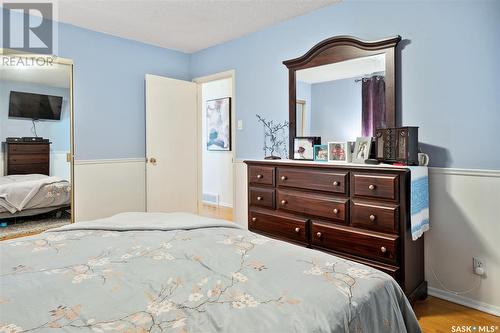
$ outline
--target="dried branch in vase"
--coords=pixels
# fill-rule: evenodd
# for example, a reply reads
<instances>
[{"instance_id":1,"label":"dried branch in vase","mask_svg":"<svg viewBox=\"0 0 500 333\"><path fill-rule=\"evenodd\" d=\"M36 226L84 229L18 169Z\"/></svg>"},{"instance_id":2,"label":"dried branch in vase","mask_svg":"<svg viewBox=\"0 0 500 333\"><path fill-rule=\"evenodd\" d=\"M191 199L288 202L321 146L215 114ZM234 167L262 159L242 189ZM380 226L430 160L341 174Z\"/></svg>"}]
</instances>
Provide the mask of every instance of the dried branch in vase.
<instances>
[{"instance_id":1,"label":"dried branch in vase","mask_svg":"<svg viewBox=\"0 0 500 333\"><path fill-rule=\"evenodd\" d=\"M258 114L256 114L258 121L263 125L264 131L264 143L263 148L265 159L277 159L286 158L288 154L287 146L287 142L288 138L285 130L290 126L288 121L281 123L276 123L272 120L269 121L264 118Z\"/></svg>"}]
</instances>

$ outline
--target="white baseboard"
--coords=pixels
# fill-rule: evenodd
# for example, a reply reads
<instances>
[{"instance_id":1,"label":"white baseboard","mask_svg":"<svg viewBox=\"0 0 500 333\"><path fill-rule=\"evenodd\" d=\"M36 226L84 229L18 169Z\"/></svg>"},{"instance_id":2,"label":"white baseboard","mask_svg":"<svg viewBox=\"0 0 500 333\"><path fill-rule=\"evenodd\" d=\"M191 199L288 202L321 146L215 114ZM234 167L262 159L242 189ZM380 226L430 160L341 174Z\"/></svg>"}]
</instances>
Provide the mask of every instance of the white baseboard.
<instances>
[{"instance_id":1,"label":"white baseboard","mask_svg":"<svg viewBox=\"0 0 500 333\"><path fill-rule=\"evenodd\" d=\"M437 288L432 287L428 287L428 294L432 296L452 302L484 312L497 316L500 316L500 307L492 305L475 300L459 295L454 294Z\"/></svg>"}]
</instances>

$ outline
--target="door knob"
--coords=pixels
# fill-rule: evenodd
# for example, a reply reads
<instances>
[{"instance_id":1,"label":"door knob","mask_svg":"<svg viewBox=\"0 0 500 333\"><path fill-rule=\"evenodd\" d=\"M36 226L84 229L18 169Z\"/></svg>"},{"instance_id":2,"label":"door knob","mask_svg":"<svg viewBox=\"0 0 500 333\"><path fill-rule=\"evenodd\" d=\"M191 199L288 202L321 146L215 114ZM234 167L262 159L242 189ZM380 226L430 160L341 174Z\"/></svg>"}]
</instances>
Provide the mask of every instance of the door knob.
<instances>
[{"instance_id":1,"label":"door knob","mask_svg":"<svg viewBox=\"0 0 500 333\"><path fill-rule=\"evenodd\" d=\"M286 205L287 203L287 201L286 200L282 200L281 203L282 205Z\"/></svg>"},{"instance_id":2,"label":"door knob","mask_svg":"<svg viewBox=\"0 0 500 333\"><path fill-rule=\"evenodd\" d=\"M252 219L252 222L256 222L257 220L256 216L255 218L254 216Z\"/></svg>"},{"instance_id":3,"label":"door knob","mask_svg":"<svg viewBox=\"0 0 500 333\"><path fill-rule=\"evenodd\" d=\"M287 180L287 176L281 176L281 180L283 181Z\"/></svg>"},{"instance_id":4,"label":"door knob","mask_svg":"<svg viewBox=\"0 0 500 333\"><path fill-rule=\"evenodd\" d=\"M374 190L375 189L375 185L371 184L368 186L369 190Z\"/></svg>"},{"instance_id":5,"label":"door knob","mask_svg":"<svg viewBox=\"0 0 500 333\"><path fill-rule=\"evenodd\" d=\"M257 198L258 202L259 201L263 200L263 197L259 196Z\"/></svg>"},{"instance_id":6,"label":"door knob","mask_svg":"<svg viewBox=\"0 0 500 333\"><path fill-rule=\"evenodd\" d=\"M296 227L295 230L296 233L299 233L300 232L300 228L298 227Z\"/></svg>"},{"instance_id":7,"label":"door knob","mask_svg":"<svg viewBox=\"0 0 500 333\"><path fill-rule=\"evenodd\" d=\"M322 234L321 232L317 232L316 235L318 238L321 238Z\"/></svg>"},{"instance_id":8,"label":"door knob","mask_svg":"<svg viewBox=\"0 0 500 333\"><path fill-rule=\"evenodd\" d=\"M339 182L338 181L334 181L333 184L333 186L339 186Z\"/></svg>"},{"instance_id":9,"label":"door knob","mask_svg":"<svg viewBox=\"0 0 500 333\"><path fill-rule=\"evenodd\" d=\"M372 221L372 222L376 220L376 216L372 214L372 215L369 216L370 221Z\"/></svg>"},{"instance_id":10,"label":"door knob","mask_svg":"<svg viewBox=\"0 0 500 333\"><path fill-rule=\"evenodd\" d=\"M149 162L154 165L158 162L157 161L156 158L152 157L149 159Z\"/></svg>"},{"instance_id":11,"label":"door knob","mask_svg":"<svg viewBox=\"0 0 500 333\"><path fill-rule=\"evenodd\" d=\"M257 174L257 178L260 179L264 178L263 177L263 175L261 174Z\"/></svg>"},{"instance_id":12,"label":"door knob","mask_svg":"<svg viewBox=\"0 0 500 333\"><path fill-rule=\"evenodd\" d=\"M387 251L386 247L382 246L380 249L382 253L386 253Z\"/></svg>"},{"instance_id":13,"label":"door knob","mask_svg":"<svg viewBox=\"0 0 500 333\"><path fill-rule=\"evenodd\" d=\"M337 208L335 208L334 210L333 208L333 213L335 214L339 214L337 213L339 212Z\"/></svg>"}]
</instances>

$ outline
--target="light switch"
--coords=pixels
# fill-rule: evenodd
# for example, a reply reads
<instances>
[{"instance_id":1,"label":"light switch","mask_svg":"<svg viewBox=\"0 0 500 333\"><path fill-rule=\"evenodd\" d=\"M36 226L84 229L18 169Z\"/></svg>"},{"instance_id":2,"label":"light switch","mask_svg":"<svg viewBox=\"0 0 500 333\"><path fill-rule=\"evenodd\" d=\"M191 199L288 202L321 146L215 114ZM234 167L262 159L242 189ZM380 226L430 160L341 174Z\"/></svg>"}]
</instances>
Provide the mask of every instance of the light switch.
<instances>
[{"instance_id":1,"label":"light switch","mask_svg":"<svg viewBox=\"0 0 500 333\"><path fill-rule=\"evenodd\" d=\"M237 128L238 130L242 130L243 128L243 122L242 120L238 120L237 123Z\"/></svg>"}]
</instances>

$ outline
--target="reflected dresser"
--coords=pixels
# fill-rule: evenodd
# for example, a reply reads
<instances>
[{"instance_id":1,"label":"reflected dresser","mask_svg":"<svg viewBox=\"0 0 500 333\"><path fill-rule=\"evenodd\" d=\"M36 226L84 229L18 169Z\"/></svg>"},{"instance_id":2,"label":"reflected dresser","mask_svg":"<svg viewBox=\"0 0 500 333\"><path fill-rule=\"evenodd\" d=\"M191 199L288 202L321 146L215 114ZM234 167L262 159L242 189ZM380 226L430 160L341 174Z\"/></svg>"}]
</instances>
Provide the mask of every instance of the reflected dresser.
<instances>
[{"instance_id":1,"label":"reflected dresser","mask_svg":"<svg viewBox=\"0 0 500 333\"><path fill-rule=\"evenodd\" d=\"M427 284L424 278L424 241L422 237L415 241L411 238L410 217L410 172L407 168L384 167L354 164L339 164L304 162L289 160L271 161L245 161L248 167L248 226L251 231L299 245L323 251L376 268L392 276L400 285L411 301L427 297Z\"/></svg>"},{"instance_id":2,"label":"reflected dresser","mask_svg":"<svg viewBox=\"0 0 500 333\"><path fill-rule=\"evenodd\" d=\"M40 174L49 175L50 169L50 142L3 142L4 152L4 175L29 174Z\"/></svg>"}]
</instances>

